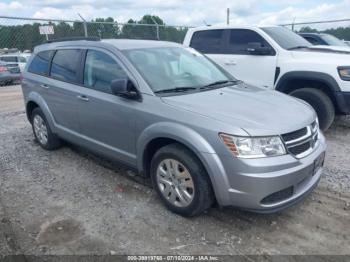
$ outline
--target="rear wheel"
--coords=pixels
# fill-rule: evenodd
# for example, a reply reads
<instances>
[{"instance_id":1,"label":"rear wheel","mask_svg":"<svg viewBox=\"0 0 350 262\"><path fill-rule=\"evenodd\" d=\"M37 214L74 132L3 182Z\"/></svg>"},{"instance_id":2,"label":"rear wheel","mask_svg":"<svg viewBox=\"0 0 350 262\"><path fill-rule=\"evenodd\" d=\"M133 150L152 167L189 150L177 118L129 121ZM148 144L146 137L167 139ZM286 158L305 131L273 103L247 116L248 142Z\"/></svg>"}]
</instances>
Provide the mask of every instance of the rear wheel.
<instances>
[{"instance_id":1,"label":"rear wheel","mask_svg":"<svg viewBox=\"0 0 350 262\"><path fill-rule=\"evenodd\" d=\"M43 113L40 108L35 108L33 111L31 116L33 132L37 142L39 143L41 147L47 150L53 150L59 148L61 145L61 140L56 136L58 135L53 134L51 130Z\"/></svg>"},{"instance_id":2,"label":"rear wheel","mask_svg":"<svg viewBox=\"0 0 350 262\"><path fill-rule=\"evenodd\" d=\"M170 144L158 150L151 161L151 175L153 186L156 191L167 208L175 213L185 216L192 216L200 214L211 206L214 200L214 196L212 191L211 184L206 171L201 163L191 151L184 147L178 144Z\"/></svg>"},{"instance_id":3,"label":"rear wheel","mask_svg":"<svg viewBox=\"0 0 350 262\"><path fill-rule=\"evenodd\" d=\"M301 99L309 103L313 107L317 114L319 120L320 128L324 131L328 129L334 121L335 115L335 109L331 100L323 91L317 89L311 88L303 88L301 89L297 89L289 94L293 96Z\"/></svg>"}]
</instances>

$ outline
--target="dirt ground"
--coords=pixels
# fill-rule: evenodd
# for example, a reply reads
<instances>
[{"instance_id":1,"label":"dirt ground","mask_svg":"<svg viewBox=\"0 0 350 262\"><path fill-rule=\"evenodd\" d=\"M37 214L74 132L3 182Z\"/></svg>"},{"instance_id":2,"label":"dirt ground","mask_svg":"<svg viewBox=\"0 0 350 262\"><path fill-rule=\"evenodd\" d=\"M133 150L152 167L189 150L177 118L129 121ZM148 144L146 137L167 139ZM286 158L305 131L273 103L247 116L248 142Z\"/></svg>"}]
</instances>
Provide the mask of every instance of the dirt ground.
<instances>
[{"instance_id":1,"label":"dirt ground","mask_svg":"<svg viewBox=\"0 0 350 262\"><path fill-rule=\"evenodd\" d=\"M237 254L241 255L262 254L350 254L350 128L335 124L326 134L328 145L324 176L316 190L304 202L281 213L269 215L260 215L227 208L223 209L213 208L203 215L195 218L185 218L172 214L164 208L151 188L135 181L133 173L72 146L66 146L59 150L52 152L45 151L35 143L30 126L25 116L21 92L18 86L0 88L0 255L13 254L200 254Z\"/></svg>"}]
</instances>

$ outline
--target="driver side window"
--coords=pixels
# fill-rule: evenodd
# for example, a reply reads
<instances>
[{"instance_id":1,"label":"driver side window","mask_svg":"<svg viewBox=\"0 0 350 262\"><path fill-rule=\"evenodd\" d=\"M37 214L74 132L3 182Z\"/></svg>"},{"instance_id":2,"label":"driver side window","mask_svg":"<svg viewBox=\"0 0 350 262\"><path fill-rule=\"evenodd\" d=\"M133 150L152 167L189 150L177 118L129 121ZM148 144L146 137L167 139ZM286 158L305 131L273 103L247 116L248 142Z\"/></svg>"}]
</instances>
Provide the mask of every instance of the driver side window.
<instances>
[{"instance_id":1,"label":"driver side window","mask_svg":"<svg viewBox=\"0 0 350 262\"><path fill-rule=\"evenodd\" d=\"M105 53L100 51L92 50L88 50L86 57L84 71L84 86L105 93L112 94L110 86L112 81L116 79L122 79L128 76L118 63L111 57Z\"/></svg>"},{"instance_id":2,"label":"driver side window","mask_svg":"<svg viewBox=\"0 0 350 262\"><path fill-rule=\"evenodd\" d=\"M254 31L247 29L231 29L230 32L229 40L228 44L227 51L228 54L232 54L249 55L248 48L250 43L256 43L260 45L262 47L271 47L264 38Z\"/></svg>"}]
</instances>

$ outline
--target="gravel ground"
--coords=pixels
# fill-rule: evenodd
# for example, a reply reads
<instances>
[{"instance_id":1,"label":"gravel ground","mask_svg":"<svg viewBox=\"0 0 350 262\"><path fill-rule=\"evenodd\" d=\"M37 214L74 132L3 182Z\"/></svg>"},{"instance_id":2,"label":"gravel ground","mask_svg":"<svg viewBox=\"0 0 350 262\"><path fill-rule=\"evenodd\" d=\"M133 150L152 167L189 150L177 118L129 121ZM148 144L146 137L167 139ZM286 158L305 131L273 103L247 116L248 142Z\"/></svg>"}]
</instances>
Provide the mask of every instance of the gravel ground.
<instances>
[{"instance_id":1,"label":"gravel ground","mask_svg":"<svg viewBox=\"0 0 350 262\"><path fill-rule=\"evenodd\" d=\"M132 172L92 155L73 146L66 146L59 150L52 152L45 151L35 143L30 126L26 119L19 87L0 87L0 255L13 254L152 254L238 254L242 255L265 254L350 254L350 129L339 123L348 121L342 119L327 132L328 148L324 175L318 187L304 202L281 213L269 215L260 215L227 208L223 209L213 208L203 215L195 218L185 218L172 214L164 208L151 188L137 181Z\"/></svg>"}]
</instances>

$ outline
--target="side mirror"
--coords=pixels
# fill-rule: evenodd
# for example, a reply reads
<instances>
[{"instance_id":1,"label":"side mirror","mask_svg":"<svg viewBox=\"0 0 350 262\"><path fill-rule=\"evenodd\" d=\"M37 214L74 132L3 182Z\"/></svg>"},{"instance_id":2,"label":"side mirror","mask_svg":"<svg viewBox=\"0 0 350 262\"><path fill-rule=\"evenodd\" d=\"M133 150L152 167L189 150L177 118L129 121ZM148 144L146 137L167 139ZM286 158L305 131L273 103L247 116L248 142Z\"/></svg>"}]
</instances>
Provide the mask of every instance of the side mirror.
<instances>
[{"instance_id":1,"label":"side mirror","mask_svg":"<svg viewBox=\"0 0 350 262\"><path fill-rule=\"evenodd\" d=\"M120 96L131 99L138 99L139 97L139 95L132 81L127 78L122 78L124 79L116 79L111 82L111 90L114 95Z\"/></svg>"},{"instance_id":2,"label":"side mirror","mask_svg":"<svg viewBox=\"0 0 350 262\"><path fill-rule=\"evenodd\" d=\"M268 55L272 54L272 48L270 47L265 47L260 44L262 43L256 42L250 42L252 43L248 43L248 45L247 50L249 54L256 55Z\"/></svg>"}]
</instances>

